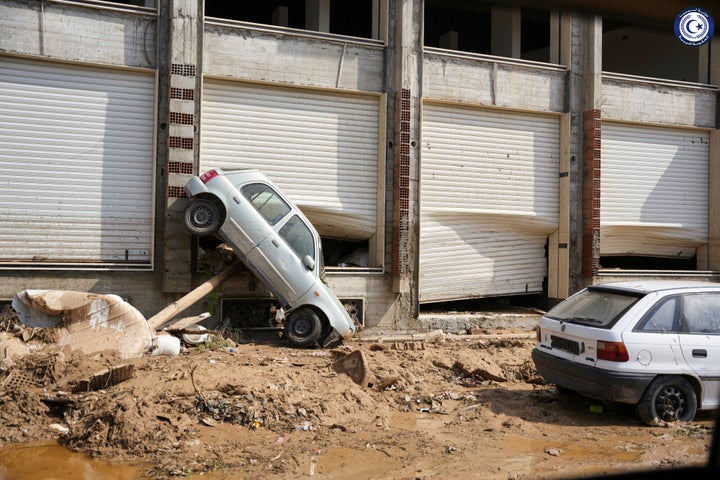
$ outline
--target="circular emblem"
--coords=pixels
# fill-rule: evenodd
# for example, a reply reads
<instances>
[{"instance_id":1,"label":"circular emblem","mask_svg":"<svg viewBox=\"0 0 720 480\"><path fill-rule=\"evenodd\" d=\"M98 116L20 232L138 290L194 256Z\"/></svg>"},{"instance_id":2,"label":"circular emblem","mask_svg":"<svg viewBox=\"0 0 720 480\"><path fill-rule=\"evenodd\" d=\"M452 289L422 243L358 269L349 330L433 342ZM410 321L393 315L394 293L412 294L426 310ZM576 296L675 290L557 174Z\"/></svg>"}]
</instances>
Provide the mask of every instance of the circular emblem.
<instances>
[{"instance_id":1,"label":"circular emblem","mask_svg":"<svg viewBox=\"0 0 720 480\"><path fill-rule=\"evenodd\" d=\"M709 13L703 9L698 7L694 7L683 10L676 18L674 24L675 36L683 43L690 46L699 46L708 42L714 33L714 23L713 19Z\"/></svg>"}]
</instances>

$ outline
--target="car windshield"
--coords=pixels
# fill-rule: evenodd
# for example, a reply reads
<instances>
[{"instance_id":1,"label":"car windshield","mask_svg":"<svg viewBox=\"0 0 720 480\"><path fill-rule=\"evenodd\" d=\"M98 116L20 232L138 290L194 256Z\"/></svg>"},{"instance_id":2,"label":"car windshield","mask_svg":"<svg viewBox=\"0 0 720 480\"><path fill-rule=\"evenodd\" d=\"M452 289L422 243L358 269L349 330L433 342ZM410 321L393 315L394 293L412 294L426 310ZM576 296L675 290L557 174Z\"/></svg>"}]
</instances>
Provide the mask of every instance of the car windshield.
<instances>
[{"instance_id":1,"label":"car windshield","mask_svg":"<svg viewBox=\"0 0 720 480\"><path fill-rule=\"evenodd\" d=\"M545 316L570 323L574 323L605 328L611 327L618 318L640 298L635 294L599 289L589 288L571 297L553 308Z\"/></svg>"}]
</instances>

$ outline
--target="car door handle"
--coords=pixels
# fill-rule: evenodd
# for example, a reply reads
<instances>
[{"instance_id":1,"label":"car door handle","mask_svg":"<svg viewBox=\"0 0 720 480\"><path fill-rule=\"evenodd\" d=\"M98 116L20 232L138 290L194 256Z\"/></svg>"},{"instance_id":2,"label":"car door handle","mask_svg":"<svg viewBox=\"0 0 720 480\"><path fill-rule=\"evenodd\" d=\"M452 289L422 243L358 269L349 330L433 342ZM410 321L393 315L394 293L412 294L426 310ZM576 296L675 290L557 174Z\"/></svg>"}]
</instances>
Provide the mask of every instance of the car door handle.
<instances>
[{"instance_id":1,"label":"car door handle","mask_svg":"<svg viewBox=\"0 0 720 480\"><path fill-rule=\"evenodd\" d=\"M692 352L692 356L695 358L707 358L707 351L704 349L693 349Z\"/></svg>"},{"instance_id":2,"label":"car door handle","mask_svg":"<svg viewBox=\"0 0 720 480\"><path fill-rule=\"evenodd\" d=\"M271 242L275 247L279 247L279 246L278 242L274 239L272 239Z\"/></svg>"}]
</instances>

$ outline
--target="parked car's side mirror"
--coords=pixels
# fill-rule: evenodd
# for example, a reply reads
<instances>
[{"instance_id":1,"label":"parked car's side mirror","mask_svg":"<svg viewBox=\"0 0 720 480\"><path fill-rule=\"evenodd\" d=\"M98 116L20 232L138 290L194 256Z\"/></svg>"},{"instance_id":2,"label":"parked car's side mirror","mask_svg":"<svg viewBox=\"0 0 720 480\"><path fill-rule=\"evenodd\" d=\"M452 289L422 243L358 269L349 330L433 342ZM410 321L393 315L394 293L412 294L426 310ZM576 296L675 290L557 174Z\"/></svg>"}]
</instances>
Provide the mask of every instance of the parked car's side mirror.
<instances>
[{"instance_id":1,"label":"parked car's side mirror","mask_svg":"<svg viewBox=\"0 0 720 480\"><path fill-rule=\"evenodd\" d=\"M313 258L309 255L305 255L303 259L303 263L308 270L314 270L315 266L315 262Z\"/></svg>"}]
</instances>

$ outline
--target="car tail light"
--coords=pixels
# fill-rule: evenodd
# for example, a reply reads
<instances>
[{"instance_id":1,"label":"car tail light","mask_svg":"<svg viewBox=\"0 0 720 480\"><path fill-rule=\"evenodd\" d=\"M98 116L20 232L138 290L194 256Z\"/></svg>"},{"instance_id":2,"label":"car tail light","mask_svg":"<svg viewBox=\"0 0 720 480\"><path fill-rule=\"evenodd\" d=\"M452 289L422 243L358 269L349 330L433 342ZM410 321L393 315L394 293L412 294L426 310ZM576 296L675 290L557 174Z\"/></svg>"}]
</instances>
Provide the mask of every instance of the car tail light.
<instances>
[{"instance_id":1,"label":"car tail light","mask_svg":"<svg viewBox=\"0 0 720 480\"><path fill-rule=\"evenodd\" d=\"M625 362L629 360L629 355L623 342L619 342L597 341L597 358L600 360L604 360L616 362Z\"/></svg>"},{"instance_id":2,"label":"car tail light","mask_svg":"<svg viewBox=\"0 0 720 480\"><path fill-rule=\"evenodd\" d=\"M205 184L210 180L215 177L219 175L217 171L213 169L206 172L199 176L204 185Z\"/></svg>"}]
</instances>

